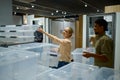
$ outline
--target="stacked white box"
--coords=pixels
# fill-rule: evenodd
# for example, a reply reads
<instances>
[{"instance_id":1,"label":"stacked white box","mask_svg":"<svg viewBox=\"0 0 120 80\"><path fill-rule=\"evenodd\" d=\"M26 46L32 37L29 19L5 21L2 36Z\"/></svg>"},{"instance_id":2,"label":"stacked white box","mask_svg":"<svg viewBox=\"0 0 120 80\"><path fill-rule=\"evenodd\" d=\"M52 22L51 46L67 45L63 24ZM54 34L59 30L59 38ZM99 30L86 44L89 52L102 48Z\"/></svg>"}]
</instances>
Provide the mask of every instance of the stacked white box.
<instances>
[{"instance_id":1,"label":"stacked white box","mask_svg":"<svg viewBox=\"0 0 120 80\"><path fill-rule=\"evenodd\" d=\"M32 27L28 25L3 25L5 26L1 25L0 28L0 41L13 44L16 43L23 43L30 42L34 42L34 30L32 30Z\"/></svg>"},{"instance_id":2,"label":"stacked white box","mask_svg":"<svg viewBox=\"0 0 120 80\"><path fill-rule=\"evenodd\" d=\"M34 40L34 36L12 36L8 37L4 36L0 36L0 41L7 43L16 44L16 43L20 43L33 42Z\"/></svg>"},{"instance_id":3,"label":"stacked white box","mask_svg":"<svg viewBox=\"0 0 120 80\"><path fill-rule=\"evenodd\" d=\"M7 31L12 30L10 29L15 29L16 25L0 25L0 30Z\"/></svg>"},{"instance_id":4,"label":"stacked white box","mask_svg":"<svg viewBox=\"0 0 120 80\"><path fill-rule=\"evenodd\" d=\"M0 55L2 52L2 55L0 59L0 64L1 62L0 67L0 80L30 80L36 75L37 69L37 64L38 66L37 61L37 60L39 56L39 54L33 52L27 51L16 50L12 50L10 51L0 52Z\"/></svg>"},{"instance_id":5,"label":"stacked white box","mask_svg":"<svg viewBox=\"0 0 120 80\"><path fill-rule=\"evenodd\" d=\"M10 48L14 49L12 48L17 49L22 49L30 51L39 53L40 54L39 63L40 64L45 66L49 66L52 67L52 66L56 67L58 64L58 54L54 51L52 50L59 47L58 46L58 45L47 43L29 43L27 44L23 44L11 46L8 47Z\"/></svg>"},{"instance_id":6,"label":"stacked white box","mask_svg":"<svg viewBox=\"0 0 120 80\"><path fill-rule=\"evenodd\" d=\"M9 36L34 36L33 32L34 34L34 31L32 30L10 30L10 31L5 33ZM3 35L4 35L4 34L3 33Z\"/></svg>"}]
</instances>

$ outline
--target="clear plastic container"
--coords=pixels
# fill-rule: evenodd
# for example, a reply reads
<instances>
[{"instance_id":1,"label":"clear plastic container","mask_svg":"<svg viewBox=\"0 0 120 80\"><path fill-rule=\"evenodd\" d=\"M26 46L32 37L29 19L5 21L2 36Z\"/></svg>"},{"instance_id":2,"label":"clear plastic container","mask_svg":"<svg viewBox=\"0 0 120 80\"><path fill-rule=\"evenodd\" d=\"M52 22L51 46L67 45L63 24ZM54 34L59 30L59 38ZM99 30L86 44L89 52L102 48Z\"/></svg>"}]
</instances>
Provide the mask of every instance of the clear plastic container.
<instances>
[{"instance_id":1,"label":"clear plastic container","mask_svg":"<svg viewBox=\"0 0 120 80\"><path fill-rule=\"evenodd\" d=\"M0 31L0 36L34 36L34 31L32 30L11 30L7 31Z\"/></svg>"},{"instance_id":2,"label":"clear plastic container","mask_svg":"<svg viewBox=\"0 0 120 80\"><path fill-rule=\"evenodd\" d=\"M82 57L83 51L87 50L83 48L77 48L73 51L72 52L73 58L75 62L83 63L91 65L94 65L94 58L90 57L91 58L87 58L83 56ZM90 52L94 50L95 49L89 48L90 49L86 51L90 51Z\"/></svg>"},{"instance_id":3,"label":"clear plastic container","mask_svg":"<svg viewBox=\"0 0 120 80\"><path fill-rule=\"evenodd\" d=\"M120 71L117 71L112 68L102 67L101 67L98 72L96 76L96 80L117 80L117 78L120 77ZM120 78L119 78L119 79L120 79Z\"/></svg>"},{"instance_id":4,"label":"clear plastic container","mask_svg":"<svg viewBox=\"0 0 120 80\"><path fill-rule=\"evenodd\" d=\"M51 73L50 76L52 76L53 80L95 80L95 75L97 72L99 68L96 66L85 64L75 62L71 62L71 63L58 69L57 71Z\"/></svg>"},{"instance_id":5,"label":"clear plastic container","mask_svg":"<svg viewBox=\"0 0 120 80\"><path fill-rule=\"evenodd\" d=\"M38 64L37 69L36 75L39 75L45 72L50 69L52 69L46 66L40 65L39 66Z\"/></svg>"},{"instance_id":6,"label":"clear plastic container","mask_svg":"<svg viewBox=\"0 0 120 80\"><path fill-rule=\"evenodd\" d=\"M43 43L39 46L35 46L33 49L33 47L25 50L36 52L40 54L40 57L39 64L46 66L53 67L57 67L58 63L58 54L54 51L52 51L56 48L58 48L58 46L54 44L44 43Z\"/></svg>"},{"instance_id":7,"label":"clear plastic container","mask_svg":"<svg viewBox=\"0 0 120 80\"><path fill-rule=\"evenodd\" d=\"M1 47L0 48L0 55L1 57L3 53L2 52L8 51L12 49Z\"/></svg>"},{"instance_id":8,"label":"clear plastic container","mask_svg":"<svg viewBox=\"0 0 120 80\"><path fill-rule=\"evenodd\" d=\"M39 55L38 53L30 52L31 51L27 51L21 50L23 51L19 50L13 50L9 51L1 52L0 53L2 53L5 55L1 56L0 61L0 80L31 80L31 78L35 75L36 75L38 63L37 64L37 60L39 56Z\"/></svg>"},{"instance_id":9,"label":"clear plastic container","mask_svg":"<svg viewBox=\"0 0 120 80\"><path fill-rule=\"evenodd\" d=\"M35 76L32 80L54 80L51 75L51 71L52 72L56 71L56 69L49 69Z\"/></svg>"},{"instance_id":10,"label":"clear plastic container","mask_svg":"<svg viewBox=\"0 0 120 80\"><path fill-rule=\"evenodd\" d=\"M13 44L20 43L33 42L34 42L34 36L8 36L10 37L2 36L4 37L0 37L0 40L4 42Z\"/></svg>"},{"instance_id":11,"label":"clear plastic container","mask_svg":"<svg viewBox=\"0 0 120 80\"><path fill-rule=\"evenodd\" d=\"M11 46L9 46L9 48L14 49L23 49L29 51L35 52L40 54L39 61L38 60L39 64L46 66L55 67L57 67L58 63L58 55L56 51L53 50L59 47L58 46L58 45L47 43L29 43L27 44L23 44Z\"/></svg>"},{"instance_id":12,"label":"clear plastic container","mask_svg":"<svg viewBox=\"0 0 120 80\"><path fill-rule=\"evenodd\" d=\"M120 80L120 73L116 73L117 74L111 76L106 80Z\"/></svg>"}]
</instances>

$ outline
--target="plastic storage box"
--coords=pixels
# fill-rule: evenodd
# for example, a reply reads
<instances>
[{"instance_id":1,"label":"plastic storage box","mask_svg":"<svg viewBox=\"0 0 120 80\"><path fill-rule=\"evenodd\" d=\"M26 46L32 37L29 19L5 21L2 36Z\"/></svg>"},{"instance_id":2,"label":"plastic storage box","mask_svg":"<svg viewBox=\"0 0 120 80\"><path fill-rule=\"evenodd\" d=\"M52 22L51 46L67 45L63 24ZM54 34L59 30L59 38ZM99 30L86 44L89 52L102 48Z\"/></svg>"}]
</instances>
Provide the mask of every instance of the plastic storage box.
<instances>
[{"instance_id":1,"label":"plastic storage box","mask_svg":"<svg viewBox=\"0 0 120 80\"><path fill-rule=\"evenodd\" d=\"M5 42L10 44L23 43L30 42L34 42L34 30L32 30L32 27L28 25L0 25L0 41Z\"/></svg>"},{"instance_id":2,"label":"plastic storage box","mask_svg":"<svg viewBox=\"0 0 120 80\"><path fill-rule=\"evenodd\" d=\"M102 67L101 67L98 72L96 76L96 80L118 80L118 77L120 80L120 71L117 71L112 68Z\"/></svg>"},{"instance_id":3,"label":"plastic storage box","mask_svg":"<svg viewBox=\"0 0 120 80\"><path fill-rule=\"evenodd\" d=\"M58 48L58 46L53 44L45 43L44 43L39 46L35 46L33 49L33 47L25 50L36 52L40 54L39 64L46 66L53 67L57 67L58 63L58 54L52 50L56 49L54 48Z\"/></svg>"},{"instance_id":4,"label":"plastic storage box","mask_svg":"<svg viewBox=\"0 0 120 80\"><path fill-rule=\"evenodd\" d=\"M55 71L57 71L57 69L49 69L37 75L32 79L35 80L54 80L51 75L53 75L51 73Z\"/></svg>"},{"instance_id":5,"label":"plastic storage box","mask_svg":"<svg viewBox=\"0 0 120 80\"><path fill-rule=\"evenodd\" d=\"M39 54L37 53L32 52L28 51L24 51L23 49L23 51L19 50L12 50L10 51L0 52L0 54L2 54L0 57L0 80L31 80L33 77L34 76L36 75L37 69L38 63L37 65L37 60L39 56Z\"/></svg>"},{"instance_id":6,"label":"plastic storage box","mask_svg":"<svg viewBox=\"0 0 120 80\"><path fill-rule=\"evenodd\" d=\"M53 80L95 80L95 75L99 69L97 66L96 66L85 64L80 63L76 62L71 62L71 63L58 69L57 71L51 73L50 75L52 79Z\"/></svg>"},{"instance_id":7,"label":"plastic storage box","mask_svg":"<svg viewBox=\"0 0 120 80\"><path fill-rule=\"evenodd\" d=\"M10 37L4 36L0 36L0 40L3 42L14 44L19 43L23 43L30 42L34 42L34 36L8 36Z\"/></svg>"},{"instance_id":8,"label":"plastic storage box","mask_svg":"<svg viewBox=\"0 0 120 80\"><path fill-rule=\"evenodd\" d=\"M10 51L12 49L1 47L0 48L0 56L4 55L2 52Z\"/></svg>"},{"instance_id":9,"label":"plastic storage box","mask_svg":"<svg viewBox=\"0 0 120 80\"><path fill-rule=\"evenodd\" d=\"M27 44L23 44L11 46L9 46L9 48L16 49L23 49L29 51L36 52L40 54L39 63L40 64L46 66L53 67L57 67L58 63L58 56L57 52L54 51L55 48L58 48L58 45L47 43L29 43Z\"/></svg>"},{"instance_id":10,"label":"plastic storage box","mask_svg":"<svg viewBox=\"0 0 120 80\"><path fill-rule=\"evenodd\" d=\"M76 48L76 49L72 51L73 58L75 62L83 63L91 65L94 65L94 58L90 57L92 58L87 58L83 56L82 57L83 51L86 49L82 48ZM89 48L89 51L93 51L93 49L91 48Z\"/></svg>"},{"instance_id":11,"label":"plastic storage box","mask_svg":"<svg viewBox=\"0 0 120 80\"><path fill-rule=\"evenodd\" d=\"M0 31L1 35L4 36L34 36L34 31L32 30L12 30L8 31L4 32L6 31Z\"/></svg>"}]
</instances>

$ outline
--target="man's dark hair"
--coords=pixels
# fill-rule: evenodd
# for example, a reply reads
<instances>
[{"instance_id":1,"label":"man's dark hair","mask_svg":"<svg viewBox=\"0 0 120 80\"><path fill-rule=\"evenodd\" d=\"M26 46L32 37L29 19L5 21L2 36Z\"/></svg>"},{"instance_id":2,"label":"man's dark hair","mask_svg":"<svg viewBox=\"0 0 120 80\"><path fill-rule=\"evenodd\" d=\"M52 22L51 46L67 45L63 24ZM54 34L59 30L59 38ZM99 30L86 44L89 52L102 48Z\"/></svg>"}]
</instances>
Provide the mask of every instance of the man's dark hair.
<instances>
[{"instance_id":1,"label":"man's dark hair","mask_svg":"<svg viewBox=\"0 0 120 80\"><path fill-rule=\"evenodd\" d=\"M104 27L104 31L107 31L108 29L108 22L106 20L102 19L98 19L94 22L100 26L103 26Z\"/></svg>"}]
</instances>

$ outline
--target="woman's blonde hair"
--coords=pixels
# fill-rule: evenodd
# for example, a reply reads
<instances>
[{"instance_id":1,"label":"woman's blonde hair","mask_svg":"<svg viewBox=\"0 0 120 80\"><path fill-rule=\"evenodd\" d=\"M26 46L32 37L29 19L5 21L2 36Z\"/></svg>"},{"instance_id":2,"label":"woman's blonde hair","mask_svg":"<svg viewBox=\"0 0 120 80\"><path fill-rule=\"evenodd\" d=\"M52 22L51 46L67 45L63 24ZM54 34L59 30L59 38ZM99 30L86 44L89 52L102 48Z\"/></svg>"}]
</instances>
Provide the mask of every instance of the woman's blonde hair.
<instances>
[{"instance_id":1,"label":"woman's blonde hair","mask_svg":"<svg viewBox=\"0 0 120 80\"><path fill-rule=\"evenodd\" d=\"M69 28L68 26L69 30L70 38L72 36L73 30L70 26Z\"/></svg>"}]
</instances>

